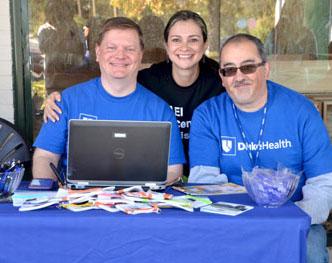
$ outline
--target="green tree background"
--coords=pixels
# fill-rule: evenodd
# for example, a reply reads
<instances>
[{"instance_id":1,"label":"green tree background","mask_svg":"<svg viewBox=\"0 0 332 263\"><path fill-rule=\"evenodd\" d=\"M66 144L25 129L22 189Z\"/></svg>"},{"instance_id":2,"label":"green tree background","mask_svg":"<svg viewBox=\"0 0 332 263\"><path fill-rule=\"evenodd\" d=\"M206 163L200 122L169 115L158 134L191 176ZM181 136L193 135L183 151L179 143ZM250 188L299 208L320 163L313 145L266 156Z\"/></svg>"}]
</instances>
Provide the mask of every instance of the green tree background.
<instances>
[{"instance_id":1,"label":"green tree background","mask_svg":"<svg viewBox=\"0 0 332 263\"><path fill-rule=\"evenodd\" d=\"M154 15L158 16L166 23L170 16L175 12L182 9L188 9L197 12L204 18L207 23L209 31L210 47L211 54L217 54L221 40L230 35L239 32L246 32L254 34L263 40L272 29L274 21L274 10L275 0L258 0L254 1L238 0L229 1L209 0L168 0L164 1L158 0L95 0L61 0L76 2L77 12L75 19L79 26L83 26L91 16L96 16L104 18L116 16L127 16L138 21L144 16L149 15ZM30 18L30 35L36 37L39 26L45 22L44 8L47 0L29 0ZM256 26L253 27L245 26L240 28L238 24L241 19L244 21L252 20Z\"/></svg>"},{"instance_id":2,"label":"green tree background","mask_svg":"<svg viewBox=\"0 0 332 263\"><path fill-rule=\"evenodd\" d=\"M217 52L221 41L226 37L235 33L242 32L248 32L258 37L264 41L274 26L274 15L276 0L257 0L253 1L241 0L134 0L58 0L75 2L77 7L77 12L75 19L78 25L82 26L87 22L89 18L94 16L105 18L116 16L127 16L138 21L144 16L149 15L154 15L158 16L166 23L170 16L178 10L185 9L193 10L198 13L204 18L208 25L209 30L210 48L210 52ZM308 0L303 0L304 4L304 24L312 30L317 38L318 54L326 53L329 34L327 25L329 20L330 0L324 0L316 1ZM30 36L36 36L39 26L45 22L44 8L47 0L29 0L30 20Z\"/></svg>"}]
</instances>

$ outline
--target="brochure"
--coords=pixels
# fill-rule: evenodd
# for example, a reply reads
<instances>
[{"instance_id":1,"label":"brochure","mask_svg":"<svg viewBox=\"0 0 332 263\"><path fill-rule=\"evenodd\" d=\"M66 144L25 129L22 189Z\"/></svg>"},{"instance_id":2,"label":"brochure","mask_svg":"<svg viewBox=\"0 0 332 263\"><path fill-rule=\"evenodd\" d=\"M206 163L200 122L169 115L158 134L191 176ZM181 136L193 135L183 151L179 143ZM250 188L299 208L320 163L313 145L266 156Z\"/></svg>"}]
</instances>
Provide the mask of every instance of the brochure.
<instances>
[{"instance_id":1,"label":"brochure","mask_svg":"<svg viewBox=\"0 0 332 263\"><path fill-rule=\"evenodd\" d=\"M177 199L174 199L170 200L166 200L162 202L154 203L152 204L156 204L159 208L177 208L182 209L189 212L194 212L193 202L192 201L181 199L183 200Z\"/></svg>"},{"instance_id":2,"label":"brochure","mask_svg":"<svg viewBox=\"0 0 332 263\"><path fill-rule=\"evenodd\" d=\"M30 191L22 190L17 190L12 197L11 196L13 202L13 206L18 207L22 205L26 200L34 200L44 198L48 199L53 198L56 196L57 192L55 191L36 191L28 190Z\"/></svg>"},{"instance_id":3,"label":"brochure","mask_svg":"<svg viewBox=\"0 0 332 263\"><path fill-rule=\"evenodd\" d=\"M60 207L62 207L74 212L80 212L95 209L100 209L91 202L85 202L87 203L79 204L70 203L66 204L60 204Z\"/></svg>"},{"instance_id":4,"label":"brochure","mask_svg":"<svg viewBox=\"0 0 332 263\"><path fill-rule=\"evenodd\" d=\"M22 211L20 212L35 210L45 208L53 205L57 205L59 203L59 199L55 198L46 198L42 197L40 198L36 198L27 200L19 207L19 211Z\"/></svg>"},{"instance_id":5,"label":"brochure","mask_svg":"<svg viewBox=\"0 0 332 263\"><path fill-rule=\"evenodd\" d=\"M151 206L148 204L140 203L137 203L133 204L121 204L115 205L116 208L125 213L135 215L133 214L151 213L159 213L160 209L155 205Z\"/></svg>"},{"instance_id":6,"label":"brochure","mask_svg":"<svg viewBox=\"0 0 332 263\"><path fill-rule=\"evenodd\" d=\"M212 202L208 197L200 197L189 195L184 195L182 196L177 196L172 199L173 200L185 200L191 203L191 205L194 209L198 209L199 208L213 203Z\"/></svg>"},{"instance_id":7,"label":"brochure","mask_svg":"<svg viewBox=\"0 0 332 263\"><path fill-rule=\"evenodd\" d=\"M95 206L99 208L100 209L107 210L105 211L112 212L118 212L119 210L120 209L116 208L114 204L108 204L98 203L99 202L95 203Z\"/></svg>"},{"instance_id":8,"label":"brochure","mask_svg":"<svg viewBox=\"0 0 332 263\"><path fill-rule=\"evenodd\" d=\"M216 195L229 194L233 194L246 193L246 190L244 186L239 185L232 183L226 183L224 184L215 184L203 185L183 186L173 186L173 190L174 189L181 192L192 195Z\"/></svg>"},{"instance_id":9,"label":"brochure","mask_svg":"<svg viewBox=\"0 0 332 263\"><path fill-rule=\"evenodd\" d=\"M249 206L241 204L225 202L218 202L200 208L200 211L203 212L219 214L234 216L235 216L250 210L254 208L253 206Z\"/></svg>"}]
</instances>

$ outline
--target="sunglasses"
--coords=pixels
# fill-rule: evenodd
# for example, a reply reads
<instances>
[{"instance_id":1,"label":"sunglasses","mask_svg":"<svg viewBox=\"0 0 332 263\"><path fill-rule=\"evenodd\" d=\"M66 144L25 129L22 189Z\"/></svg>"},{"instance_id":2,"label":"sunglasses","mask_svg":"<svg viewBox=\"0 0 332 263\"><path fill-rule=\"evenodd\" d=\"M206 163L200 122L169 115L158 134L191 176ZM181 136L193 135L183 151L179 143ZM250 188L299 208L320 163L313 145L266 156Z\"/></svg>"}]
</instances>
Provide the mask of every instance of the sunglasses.
<instances>
[{"instance_id":1,"label":"sunglasses","mask_svg":"<svg viewBox=\"0 0 332 263\"><path fill-rule=\"evenodd\" d=\"M232 67L220 68L219 70L220 74L224 76L225 77L230 77L236 75L238 69L244 74L248 74L255 73L258 67L262 66L267 62L263 61L261 63L253 64L249 64L243 65L239 67Z\"/></svg>"}]
</instances>

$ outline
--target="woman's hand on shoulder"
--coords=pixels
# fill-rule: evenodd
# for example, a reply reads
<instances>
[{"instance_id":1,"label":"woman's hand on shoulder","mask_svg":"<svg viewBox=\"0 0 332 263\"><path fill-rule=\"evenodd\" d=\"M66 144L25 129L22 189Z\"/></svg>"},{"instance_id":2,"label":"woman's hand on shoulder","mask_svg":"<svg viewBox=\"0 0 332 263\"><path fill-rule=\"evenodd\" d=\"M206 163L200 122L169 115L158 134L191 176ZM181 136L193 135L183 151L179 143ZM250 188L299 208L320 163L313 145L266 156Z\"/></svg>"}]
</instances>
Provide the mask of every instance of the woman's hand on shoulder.
<instances>
[{"instance_id":1,"label":"woman's hand on shoulder","mask_svg":"<svg viewBox=\"0 0 332 263\"><path fill-rule=\"evenodd\" d=\"M46 98L45 103L43 118L43 119L45 123L49 120L48 119L52 121L53 122L55 122L59 120L59 114L63 113L62 112L58 105L57 106L56 101L60 102L61 100L61 96L59 92L55 91L56 92L53 92Z\"/></svg>"}]
</instances>

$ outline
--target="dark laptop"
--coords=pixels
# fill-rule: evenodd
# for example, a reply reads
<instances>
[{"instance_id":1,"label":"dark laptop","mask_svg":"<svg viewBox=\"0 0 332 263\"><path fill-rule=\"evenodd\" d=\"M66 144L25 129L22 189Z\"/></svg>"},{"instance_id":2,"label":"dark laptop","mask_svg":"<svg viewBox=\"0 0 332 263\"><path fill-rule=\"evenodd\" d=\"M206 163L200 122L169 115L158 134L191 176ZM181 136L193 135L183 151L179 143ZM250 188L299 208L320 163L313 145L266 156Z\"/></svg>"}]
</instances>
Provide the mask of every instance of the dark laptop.
<instances>
[{"instance_id":1,"label":"dark laptop","mask_svg":"<svg viewBox=\"0 0 332 263\"><path fill-rule=\"evenodd\" d=\"M67 184L72 187L77 188L83 188L93 186L125 186L140 185L152 187L165 184L167 174L171 126L171 122L141 121L115 121L93 120L70 120L68 133Z\"/></svg>"}]
</instances>

